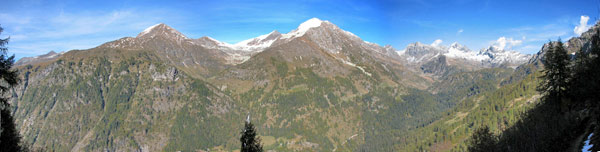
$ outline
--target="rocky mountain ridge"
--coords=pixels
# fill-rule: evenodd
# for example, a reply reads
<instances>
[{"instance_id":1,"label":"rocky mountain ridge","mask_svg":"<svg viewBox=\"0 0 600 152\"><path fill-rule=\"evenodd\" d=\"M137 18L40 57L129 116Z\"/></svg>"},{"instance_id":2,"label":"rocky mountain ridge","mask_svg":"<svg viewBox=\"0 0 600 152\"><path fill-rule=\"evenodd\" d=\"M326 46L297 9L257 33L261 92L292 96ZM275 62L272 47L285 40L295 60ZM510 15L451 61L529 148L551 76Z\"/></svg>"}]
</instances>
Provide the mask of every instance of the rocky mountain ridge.
<instances>
[{"instance_id":1,"label":"rocky mountain ridge","mask_svg":"<svg viewBox=\"0 0 600 152\"><path fill-rule=\"evenodd\" d=\"M13 100L15 115L25 140L34 146L60 151L162 151L234 150L239 147L237 132L248 113L252 113L252 118L264 139L266 149L282 151L363 151L367 150L394 151L401 137L410 131L431 124L444 114L443 112L462 102L464 97L475 96L483 92L495 90L497 85L514 69L501 67L489 69L487 64L480 61L446 56L450 51L471 54L466 47L456 44L449 47L415 44L403 54L388 45L383 47L374 43L367 42L329 22L313 18L303 23L296 29L284 34L274 31L268 34L233 44L224 43L209 37L191 39L163 23L150 27L134 37L128 37L106 43L92 49L70 51L43 62L26 62L18 67L24 79L23 85L14 89ZM474 54L476 57L493 57ZM489 52L495 56L499 52Z\"/></svg>"}]
</instances>

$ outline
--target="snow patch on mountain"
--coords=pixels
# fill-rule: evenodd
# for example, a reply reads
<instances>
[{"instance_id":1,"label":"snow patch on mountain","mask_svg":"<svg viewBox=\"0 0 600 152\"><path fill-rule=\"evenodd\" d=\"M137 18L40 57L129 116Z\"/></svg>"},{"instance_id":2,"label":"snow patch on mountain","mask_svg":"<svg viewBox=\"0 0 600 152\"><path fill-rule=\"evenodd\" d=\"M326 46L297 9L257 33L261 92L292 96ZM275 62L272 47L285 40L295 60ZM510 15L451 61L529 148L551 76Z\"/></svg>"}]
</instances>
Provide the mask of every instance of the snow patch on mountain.
<instances>
[{"instance_id":1,"label":"snow patch on mountain","mask_svg":"<svg viewBox=\"0 0 600 152\"><path fill-rule=\"evenodd\" d=\"M239 64L244 62L250 59L251 56L249 55L247 55L239 53L232 53L228 52L228 57L226 59L228 64Z\"/></svg>"},{"instance_id":2,"label":"snow patch on mountain","mask_svg":"<svg viewBox=\"0 0 600 152\"><path fill-rule=\"evenodd\" d=\"M371 75L372 77L372 74L366 71L364 68L353 63L340 58L334 57L339 60L343 63L350 66L355 67L362 71L365 74L370 77Z\"/></svg>"},{"instance_id":3,"label":"snow patch on mountain","mask_svg":"<svg viewBox=\"0 0 600 152\"><path fill-rule=\"evenodd\" d=\"M323 21L317 18L312 18L300 24L300 26L296 29L286 34L283 34L282 37L286 39L296 37L300 37L304 35L309 29L315 27L319 27L323 22L327 22L328 21Z\"/></svg>"},{"instance_id":4,"label":"snow patch on mountain","mask_svg":"<svg viewBox=\"0 0 600 152\"><path fill-rule=\"evenodd\" d=\"M260 51L271 46L271 45L283 35L278 32L279 31L272 31L271 33L259 36L255 38L253 38L239 42L233 45L231 45L231 47L238 50L249 51Z\"/></svg>"},{"instance_id":5,"label":"snow patch on mountain","mask_svg":"<svg viewBox=\"0 0 600 152\"><path fill-rule=\"evenodd\" d=\"M517 64L521 64L527 62L531 57L531 55L523 54L519 53L519 52L500 49L496 47L492 46L488 48L480 50L481 51L477 54L479 55L483 55L488 57L490 59L486 60L492 64L497 65L505 63Z\"/></svg>"},{"instance_id":6,"label":"snow patch on mountain","mask_svg":"<svg viewBox=\"0 0 600 152\"><path fill-rule=\"evenodd\" d=\"M178 31L174 29L163 23L159 23L159 24L154 25L145 29L144 31L140 32L136 38L140 38L144 39L151 38L158 36L164 37L168 39L174 40L180 43L185 40L190 39Z\"/></svg>"},{"instance_id":7,"label":"snow patch on mountain","mask_svg":"<svg viewBox=\"0 0 600 152\"><path fill-rule=\"evenodd\" d=\"M233 48L233 45L228 43L219 41L211 37L209 37L207 36L206 38L213 42L214 42L215 45L212 46L208 45L204 45L202 46L214 48L224 47L229 48Z\"/></svg>"},{"instance_id":8,"label":"snow patch on mountain","mask_svg":"<svg viewBox=\"0 0 600 152\"><path fill-rule=\"evenodd\" d=\"M488 57L484 55L481 55L476 52L472 51L469 49L455 42L449 48L446 53L442 54L446 56L446 57L455 58L460 58L468 60L477 61L481 62L482 61L488 59Z\"/></svg>"},{"instance_id":9,"label":"snow patch on mountain","mask_svg":"<svg viewBox=\"0 0 600 152\"><path fill-rule=\"evenodd\" d=\"M156 27L164 23L158 23L160 24L156 24L147 28L143 31L140 33L139 33L138 37L145 35L149 33Z\"/></svg>"},{"instance_id":10,"label":"snow patch on mountain","mask_svg":"<svg viewBox=\"0 0 600 152\"><path fill-rule=\"evenodd\" d=\"M423 44L419 42L414 43L409 45L402 51L398 51L397 54L405 59L410 63L414 64L426 62L438 57L439 55L443 55L449 58L460 59L477 62L481 62L485 65L496 66L506 63L512 65L516 65L524 63L531 57L531 55L523 54L519 53L519 52L501 49L500 47L495 46L491 46L487 48L482 49L478 52L472 51L468 48L455 42L450 46L448 47L438 44L442 41L437 41L430 45Z\"/></svg>"}]
</instances>

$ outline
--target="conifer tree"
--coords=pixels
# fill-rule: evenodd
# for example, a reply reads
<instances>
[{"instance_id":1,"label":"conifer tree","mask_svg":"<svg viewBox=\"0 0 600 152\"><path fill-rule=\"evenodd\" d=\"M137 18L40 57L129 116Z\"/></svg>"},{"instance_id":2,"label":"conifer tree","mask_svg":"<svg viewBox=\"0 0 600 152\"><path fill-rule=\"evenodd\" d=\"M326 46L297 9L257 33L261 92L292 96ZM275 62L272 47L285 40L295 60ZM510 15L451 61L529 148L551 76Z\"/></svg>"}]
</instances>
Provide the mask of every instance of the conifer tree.
<instances>
[{"instance_id":1,"label":"conifer tree","mask_svg":"<svg viewBox=\"0 0 600 152\"><path fill-rule=\"evenodd\" d=\"M469 144L468 151L471 152L492 152L497 151L496 145L497 141L497 137L493 135L487 126L483 126L483 127L477 129L473 134L469 140Z\"/></svg>"},{"instance_id":2,"label":"conifer tree","mask_svg":"<svg viewBox=\"0 0 600 152\"><path fill-rule=\"evenodd\" d=\"M19 135L15 125L13 117L12 117L9 109L7 108L2 108L0 109L1 123L0 140L0 151L10 151L12 152L21 151L20 140L20 135Z\"/></svg>"},{"instance_id":3,"label":"conifer tree","mask_svg":"<svg viewBox=\"0 0 600 152\"><path fill-rule=\"evenodd\" d=\"M254 126L250 121L250 117L248 116L247 120L245 121L245 125L244 130L240 133L242 133L242 135L240 139L241 143L241 152L263 152L262 146L260 143L260 139L257 135L256 130Z\"/></svg>"},{"instance_id":4,"label":"conifer tree","mask_svg":"<svg viewBox=\"0 0 600 152\"><path fill-rule=\"evenodd\" d=\"M10 105L7 98L0 97L0 149L3 151L22 151L20 144L20 137L15 125L14 120L11 114L10 109ZM17 71L12 68L14 61L14 55L10 56L7 55L8 48L4 46L8 43L9 37L4 39L0 39L0 96L3 96L10 91L8 90L17 84L19 80ZM0 35L3 30L0 26Z\"/></svg>"},{"instance_id":5,"label":"conifer tree","mask_svg":"<svg viewBox=\"0 0 600 152\"><path fill-rule=\"evenodd\" d=\"M555 43L550 42L550 49L546 52L542 61L544 65L543 75L540 77L543 78L543 82L538 86L538 90L544 95L543 101L550 102L551 104L560 105L562 100L566 94L566 90L568 86L568 79L570 78L570 74L568 66L569 62L569 56L560 39Z\"/></svg>"}]
</instances>

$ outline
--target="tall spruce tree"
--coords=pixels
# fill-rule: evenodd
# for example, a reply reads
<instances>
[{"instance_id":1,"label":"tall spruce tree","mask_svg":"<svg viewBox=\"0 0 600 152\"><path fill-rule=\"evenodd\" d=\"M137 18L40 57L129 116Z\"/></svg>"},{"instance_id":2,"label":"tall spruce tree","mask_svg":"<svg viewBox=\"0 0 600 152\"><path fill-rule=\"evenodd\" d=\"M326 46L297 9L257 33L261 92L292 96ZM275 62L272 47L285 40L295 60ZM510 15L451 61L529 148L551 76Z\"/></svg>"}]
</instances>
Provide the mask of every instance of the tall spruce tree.
<instances>
[{"instance_id":1,"label":"tall spruce tree","mask_svg":"<svg viewBox=\"0 0 600 152\"><path fill-rule=\"evenodd\" d=\"M241 152L263 152L263 149L261 144L260 143L260 139L257 135L256 130L254 126L250 121L250 117L248 116L247 120L245 121L245 125L244 130L240 133L242 133L242 135L240 139L241 143Z\"/></svg>"},{"instance_id":2,"label":"tall spruce tree","mask_svg":"<svg viewBox=\"0 0 600 152\"><path fill-rule=\"evenodd\" d=\"M7 98L2 97L10 91L8 90L19 83L18 75L17 70L12 69L14 61L14 55L10 56L7 55L8 48L4 45L8 44L9 38L4 39L0 39L0 97L0 117L0 151L23 151L23 150L20 144L20 137L15 125L14 120L11 114L10 109L10 105ZM0 27L0 35L2 32L4 28Z\"/></svg>"},{"instance_id":3,"label":"tall spruce tree","mask_svg":"<svg viewBox=\"0 0 600 152\"><path fill-rule=\"evenodd\" d=\"M546 52L542 61L544 65L543 75L540 77L543 78L543 82L538 87L538 89L544 96L543 102L544 101L554 105L560 106L562 101L566 94L566 90L568 87L568 80L570 77L570 71L568 67L569 63L569 56L560 39L555 43L550 42L550 49Z\"/></svg>"}]
</instances>

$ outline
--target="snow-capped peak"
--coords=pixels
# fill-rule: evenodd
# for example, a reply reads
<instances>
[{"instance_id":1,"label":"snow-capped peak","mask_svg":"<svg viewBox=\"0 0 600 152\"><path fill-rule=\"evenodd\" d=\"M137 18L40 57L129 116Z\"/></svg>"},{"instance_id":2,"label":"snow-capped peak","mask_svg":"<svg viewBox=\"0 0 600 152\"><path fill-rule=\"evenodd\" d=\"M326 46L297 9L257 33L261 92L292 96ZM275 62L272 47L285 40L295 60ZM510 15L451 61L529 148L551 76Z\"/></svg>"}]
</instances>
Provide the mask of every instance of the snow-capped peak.
<instances>
[{"instance_id":1,"label":"snow-capped peak","mask_svg":"<svg viewBox=\"0 0 600 152\"><path fill-rule=\"evenodd\" d=\"M272 43L278 39L282 36L282 34L275 30L271 32L271 33L259 36L255 38L253 38L239 42L233 45L233 48L240 50L249 51L261 50L265 48L270 47Z\"/></svg>"},{"instance_id":2,"label":"snow-capped peak","mask_svg":"<svg viewBox=\"0 0 600 152\"><path fill-rule=\"evenodd\" d=\"M482 55L480 55L476 52L472 51L468 48L456 42L454 42L448 49L444 54L446 57L455 58L459 58L474 61L478 61L480 62L487 59L487 57Z\"/></svg>"},{"instance_id":3,"label":"snow-capped peak","mask_svg":"<svg viewBox=\"0 0 600 152\"><path fill-rule=\"evenodd\" d=\"M314 27L318 27L324 22L329 22L327 21L323 21L317 18L312 18L300 24L298 28L286 34L283 34L282 37L285 38L299 37L304 35L309 29Z\"/></svg>"},{"instance_id":4,"label":"snow-capped peak","mask_svg":"<svg viewBox=\"0 0 600 152\"><path fill-rule=\"evenodd\" d=\"M450 47L453 48L460 48L465 47L457 42L453 42Z\"/></svg>"},{"instance_id":5,"label":"snow-capped peak","mask_svg":"<svg viewBox=\"0 0 600 152\"><path fill-rule=\"evenodd\" d=\"M313 27L317 27L321 25L323 21L317 18L312 18L304 22L299 25L298 30L302 32L306 32L309 29Z\"/></svg>"},{"instance_id":6,"label":"snow-capped peak","mask_svg":"<svg viewBox=\"0 0 600 152\"><path fill-rule=\"evenodd\" d=\"M139 37L149 33L155 28L160 25L164 23L158 23L160 24L156 24L147 28L143 31L140 33L139 33L137 37Z\"/></svg>"},{"instance_id":7,"label":"snow-capped peak","mask_svg":"<svg viewBox=\"0 0 600 152\"><path fill-rule=\"evenodd\" d=\"M505 63L512 65L520 64L526 62L530 55L522 54L518 52L504 50L494 46L491 46L478 52L471 50L465 46L455 42L448 47L440 45L438 46L433 46L416 42L418 43L409 44L405 50L407 50L397 53L401 56L403 56L410 62L426 62L434 58L438 55L443 55L449 58L462 59L469 61L473 61L482 62L489 65L494 66L499 65Z\"/></svg>"},{"instance_id":8,"label":"snow-capped peak","mask_svg":"<svg viewBox=\"0 0 600 152\"><path fill-rule=\"evenodd\" d=\"M213 38L206 36L205 36L198 39L194 40L195 44L198 44L204 47L209 48L217 49L220 48L233 48L233 45L232 45L228 43L219 41Z\"/></svg>"},{"instance_id":9,"label":"snow-capped peak","mask_svg":"<svg viewBox=\"0 0 600 152\"><path fill-rule=\"evenodd\" d=\"M163 23L159 23L159 24L154 25L147 28L143 31L137 35L137 38L144 37L154 37L158 35L166 36L166 37L179 40L182 39L188 39L185 35Z\"/></svg>"}]
</instances>

